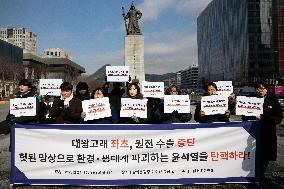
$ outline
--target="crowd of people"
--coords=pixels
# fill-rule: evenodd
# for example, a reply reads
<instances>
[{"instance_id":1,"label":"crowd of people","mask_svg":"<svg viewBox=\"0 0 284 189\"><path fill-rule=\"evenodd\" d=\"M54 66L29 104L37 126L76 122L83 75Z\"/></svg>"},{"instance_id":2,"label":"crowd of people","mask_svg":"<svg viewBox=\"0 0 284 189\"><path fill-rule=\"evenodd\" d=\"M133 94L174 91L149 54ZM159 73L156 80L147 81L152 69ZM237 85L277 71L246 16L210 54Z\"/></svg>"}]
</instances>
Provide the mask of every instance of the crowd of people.
<instances>
[{"instance_id":1,"label":"crowd of people","mask_svg":"<svg viewBox=\"0 0 284 189\"><path fill-rule=\"evenodd\" d=\"M176 110L171 113L164 113L164 103L163 98L148 98L147 109L147 118L140 118L133 116L120 118L121 98L143 99L138 83L134 82L127 85L125 90L121 83L113 83L113 87L111 91L109 89L109 83L105 83L102 87L94 89L91 93L89 86L84 82L79 82L73 94L73 86L67 82L63 82L60 87L62 96L54 98L49 96L37 96L36 116L28 116L16 117L9 113L6 120L12 124L16 123L27 124L112 124L122 123L127 124L137 124L141 123L154 124L185 123L190 121L192 117L192 113L178 113ZM268 165L269 161L275 161L277 156L277 146L276 125L280 123L282 119L282 113L280 105L276 96L268 92L268 86L262 82L255 85L256 97L264 98L263 110L263 114L254 117L242 116L242 120L258 120L261 125L260 131L261 135L260 140L262 163L261 171L263 176L264 171ZM101 98L108 97L110 102L111 116L109 117L85 121L86 112L83 112L82 105L82 101L92 99ZM234 96L230 96L228 109L223 114L207 115L201 109L201 105L197 103L194 116L194 120L201 123L224 122L229 122L230 115L234 112L235 102ZM36 97L35 88L30 81L24 79L19 82L19 89L14 98L19 98ZM216 95L218 89L214 82L210 82L204 87L205 91L204 96ZM179 95L182 93L176 85L172 85L164 91L166 95Z\"/></svg>"}]
</instances>

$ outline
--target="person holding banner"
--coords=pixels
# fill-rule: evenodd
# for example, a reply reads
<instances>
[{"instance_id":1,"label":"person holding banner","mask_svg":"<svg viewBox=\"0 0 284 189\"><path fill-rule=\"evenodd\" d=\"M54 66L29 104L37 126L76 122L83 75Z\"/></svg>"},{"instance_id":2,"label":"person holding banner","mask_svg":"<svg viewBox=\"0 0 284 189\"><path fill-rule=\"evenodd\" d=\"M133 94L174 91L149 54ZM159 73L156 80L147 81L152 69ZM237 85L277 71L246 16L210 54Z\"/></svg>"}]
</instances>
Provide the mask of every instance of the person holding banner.
<instances>
[{"instance_id":1,"label":"person holding banner","mask_svg":"<svg viewBox=\"0 0 284 189\"><path fill-rule=\"evenodd\" d=\"M6 118L6 120L10 122L10 124L19 123L30 124L34 124L38 123L38 117L40 112L39 103L40 102L36 101L36 116L25 116L17 117L14 115L10 114L10 111L8 114ZM17 93L15 94L15 98L23 98L34 97L36 98L34 89L35 89L31 82L26 79L22 79L19 83L19 89Z\"/></svg>"},{"instance_id":2,"label":"person holding banner","mask_svg":"<svg viewBox=\"0 0 284 189\"><path fill-rule=\"evenodd\" d=\"M204 123L221 122L229 122L230 112L230 110L227 110L223 113L225 114L206 115L205 116L205 112L201 110L201 104L198 104L196 107L195 111L194 120L197 122ZM205 96L217 95L217 87L215 83L213 82L209 82L204 88L205 92Z\"/></svg>"},{"instance_id":3,"label":"person holding banner","mask_svg":"<svg viewBox=\"0 0 284 189\"><path fill-rule=\"evenodd\" d=\"M97 119L86 121L83 123L94 124L117 124L119 122L119 118L116 111L115 111L114 107L110 105L111 113L111 117L108 117ZM105 90L102 88L96 88L96 89L92 91L91 95L91 99L104 98L105 96ZM86 113L84 112L82 112L81 116L83 120L86 116Z\"/></svg>"},{"instance_id":4,"label":"person holding banner","mask_svg":"<svg viewBox=\"0 0 284 189\"><path fill-rule=\"evenodd\" d=\"M178 113L178 111L176 110L171 113L164 113L164 101L162 100L158 106L158 107L154 115L154 116L158 121L158 123L166 124L173 123L183 123L191 121L192 115L191 113ZM181 92L179 88L175 85L171 85L165 92L166 95L181 95Z\"/></svg>"},{"instance_id":5,"label":"person holding banner","mask_svg":"<svg viewBox=\"0 0 284 189\"><path fill-rule=\"evenodd\" d=\"M34 124L38 123L38 120L40 109L39 103L36 99L36 115L34 116L23 116L17 117L14 115L10 113L11 109L9 112L7 116L6 117L6 121L11 125L16 124L14 123L27 124ZM31 82L30 81L26 79L22 79L18 84L19 88L18 92L15 94L15 98L25 98L32 97L36 98L35 93L35 89ZM11 147L9 144L9 151L11 151ZM9 133L10 131L10 126L9 128ZM10 142L11 144L11 141Z\"/></svg>"},{"instance_id":6,"label":"person holding banner","mask_svg":"<svg viewBox=\"0 0 284 189\"><path fill-rule=\"evenodd\" d=\"M143 99L143 95L140 92L140 88L137 83L130 83L127 87L126 95L125 93L122 97L123 98L139 99ZM120 118L120 123L145 123L146 121L147 120L143 118L139 118L135 116L131 116L133 117L126 117Z\"/></svg>"},{"instance_id":7,"label":"person holding banner","mask_svg":"<svg viewBox=\"0 0 284 189\"><path fill-rule=\"evenodd\" d=\"M277 157L277 144L276 125L282 122L282 114L281 107L277 98L274 94L268 92L268 87L266 84L262 83L256 83L255 86L256 93L258 98L264 98L263 108L263 112L264 113L259 116L251 117L253 116L243 116L242 118L244 121L249 120L259 120L261 124L260 133L261 158L261 171L260 179L261 183L264 179L264 174L269 163L269 161L276 161Z\"/></svg>"},{"instance_id":8,"label":"person holding banner","mask_svg":"<svg viewBox=\"0 0 284 189\"><path fill-rule=\"evenodd\" d=\"M74 124L79 123L81 122L82 104L81 100L77 98L73 97L73 93L72 92L73 87L69 82L65 82L60 85L61 93L61 97L55 99L51 108L50 109L49 116L56 119L55 123L58 124Z\"/></svg>"}]
</instances>

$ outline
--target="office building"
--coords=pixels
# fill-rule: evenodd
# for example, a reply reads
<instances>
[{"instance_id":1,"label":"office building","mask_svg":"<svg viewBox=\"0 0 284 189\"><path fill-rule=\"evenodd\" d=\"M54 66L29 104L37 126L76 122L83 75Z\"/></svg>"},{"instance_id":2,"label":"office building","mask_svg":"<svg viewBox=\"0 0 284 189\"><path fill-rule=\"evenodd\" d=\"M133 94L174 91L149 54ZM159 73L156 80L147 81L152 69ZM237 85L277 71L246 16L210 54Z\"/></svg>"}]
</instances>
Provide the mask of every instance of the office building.
<instances>
[{"instance_id":1,"label":"office building","mask_svg":"<svg viewBox=\"0 0 284 189\"><path fill-rule=\"evenodd\" d=\"M198 67L197 65L193 65L188 68L189 69L181 70L180 73L181 81L180 83L181 89L196 90L198 85Z\"/></svg>"},{"instance_id":2,"label":"office building","mask_svg":"<svg viewBox=\"0 0 284 189\"><path fill-rule=\"evenodd\" d=\"M264 81L270 84L275 84L278 77L283 77L284 72L283 53L283 44L281 46L281 39L283 43L283 0L278 0L213 0L199 16L197 20L198 61L199 69L199 75L201 83L203 84L209 81L228 80L232 80L234 85L249 85L259 81Z\"/></svg>"},{"instance_id":3,"label":"office building","mask_svg":"<svg viewBox=\"0 0 284 189\"><path fill-rule=\"evenodd\" d=\"M36 37L37 37L33 32L29 31L25 28L0 28L0 39L15 45L23 49L25 53L26 52L31 53L36 53Z\"/></svg>"}]
</instances>

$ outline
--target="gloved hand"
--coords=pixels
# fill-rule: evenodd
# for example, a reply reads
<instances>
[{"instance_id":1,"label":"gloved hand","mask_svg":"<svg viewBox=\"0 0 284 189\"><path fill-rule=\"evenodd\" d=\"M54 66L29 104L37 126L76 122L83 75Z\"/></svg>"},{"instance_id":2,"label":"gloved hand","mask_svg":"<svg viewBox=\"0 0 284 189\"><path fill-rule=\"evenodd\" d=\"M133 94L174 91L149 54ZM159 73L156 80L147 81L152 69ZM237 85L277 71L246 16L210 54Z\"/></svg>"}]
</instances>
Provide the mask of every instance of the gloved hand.
<instances>
[{"instance_id":1,"label":"gloved hand","mask_svg":"<svg viewBox=\"0 0 284 189\"><path fill-rule=\"evenodd\" d=\"M134 116L131 117L132 119L135 123L139 123L140 122L138 117Z\"/></svg>"},{"instance_id":2,"label":"gloved hand","mask_svg":"<svg viewBox=\"0 0 284 189\"><path fill-rule=\"evenodd\" d=\"M81 113L81 117L83 120L86 116L86 113L84 112Z\"/></svg>"},{"instance_id":3,"label":"gloved hand","mask_svg":"<svg viewBox=\"0 0 284 189\"><path fill-rule=\"evenodd\" d=\"M14 124L16 122L16 118L15 115L9 114L8 114L6 118L6 120L10 122L12 124Z\"/></svg>"},{"instance_id":4,"label":"gloved hand","mask_svg":"<svg viewBox=\"0 0 284 189\"><path fill-rule=\"evenodd\" d=\"M172 117L178 117L178 111L176 110L175 109L172 113Z\"/></svg>"}]
</instances>

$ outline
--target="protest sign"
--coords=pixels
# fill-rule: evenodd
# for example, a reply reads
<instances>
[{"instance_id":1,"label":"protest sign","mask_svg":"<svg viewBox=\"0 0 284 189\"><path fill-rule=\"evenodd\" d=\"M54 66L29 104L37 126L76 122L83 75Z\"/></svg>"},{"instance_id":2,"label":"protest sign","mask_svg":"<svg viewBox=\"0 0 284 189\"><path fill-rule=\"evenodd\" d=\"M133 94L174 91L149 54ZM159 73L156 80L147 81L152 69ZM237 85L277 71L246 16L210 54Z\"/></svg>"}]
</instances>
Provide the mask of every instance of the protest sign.
<instances>
[{"instance_id":1,"label":"protest sign","mask_svg":"<svg viewBox=\"0 0 284 189\"><path fill-rule=\"evenodd\" d=\"M59 96L61 95L61 91L60 86L63 82L63 80L61 79L40 79L39 85L40 87L40 95L46 95L55 96Z\"/></svg>"},{"instance_id":2,"label":"protest sign","mask_svg":"<svg viewBox=\"0 0 284 189\"><path fill-rule=\"evenodd\" d=\"M204 111L205 113L205 115L211 115L220 114L224 114L225 112L228 108L228 99L226 96L212 95L210 96L203 96L201 99L201 111Z\"/></svg>"},{"instance_id":3,"label":"protest sign","mask_svg":"<svg viewBox=\"0 0 284 189\"><path fill-rule=\"evenodd\" d=\"M107 81L110 82L125 82L129 81L129 66L106 66L106 71Z\"/></svg>"},{"instance_id":4,"label":"protest sign","mask_svg":"<svg viewBox=\"0 0 284 189\"><path fill-rule=\"evenodd\" d=\"M141 118L147 118L147 103L148 99L137 99L125 98L121 98L121 104L120 117L130 117L135 116Z\"/></svg>"},{"instance_id":5,"label":"protest sign","mask_svg":"<svg viewBox=\"0 0 284 189\"><path fill-rule=\"evenodd\" d=\"M142 81L142 91L143 97L147 97L158 98L164 97L164 82L152 82Z\"/></svg>"},{"instance_id":6,"label":"protest sign","mask_svg":"<svg viewBox=\"0 0 284 189\"><path fill-rule=\"evenodd\" d=\"M111 115L111 111L108 97L102 97L104 98L99 98L95 99L87 100L82 101L82 104L83 112L87 113L86 114L86 118L85 116L84 121L92 120L97 119L108 117L112 116Z\"/></svg>"},{"instance_id":7,"label":"protest sign","mask_svg":"<svg viewBox=\"0 0 284 189\"><path fill-rule=\"evenodd\" d=\"M20 98L10 99L10 114L15 115L15 117L28 116L35 116L36 114L36 97L30 97L26 98Z\"/></svg>"},{"instance_id":8,"label":"protest sign","mask_svg":"<svg viewBox=\"0 0 284 189\"><path fill-rule=\"evenodd\" d=\"M190 102L189 95L165 95L164 98L164 113L171 113L176 110L179 113L190 113Z\"/></svg>"},{"instance_id":9,"label":"protest sign","mask_svg":"<svg viewBox=\"0 0 284 189\"><path fill-rule=\"evenodd\" d=\"M217 88L217 95L223 95L228 97L228 95L229 97L232 92L233 94L233 88L232 81L219 81L217 82L213 82L216 84Z\"/></svg>"},{"instance_id":10,"label":"protest sign","mask_svg":"<svg viewBox=\"0 0 284 189\"><path fill-rule=\"evenodd\" d=\"M256 131L259 127L259 122L192 124L177 124L169 125L165 124L157 125L72 125L16 125L12 128L11 141L11 165L11 184L25 184L56 185L60 184L75 185L139 185L143 184L162 185L176 185L198 183L254 182L256 174L255 170L256 164L257 139Z\"/></svg>"},{"instance_id":11,"label":"protest sign","mask_svg":"<svg viewBox=\"0 0 284 189\"><path fill-rule=\"evenodd\" d=\"M241 96L237 96L236 99L236 115L254 116L258 116L261 114L263 114L263 108L264 98L251 97Z\"/></svg>"}]
</instances>

